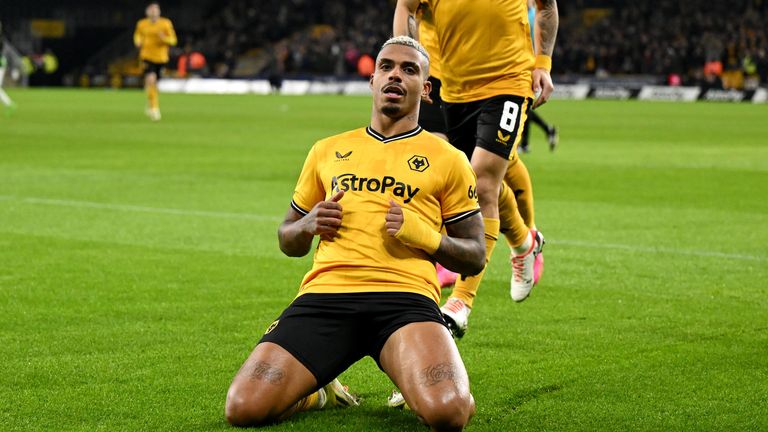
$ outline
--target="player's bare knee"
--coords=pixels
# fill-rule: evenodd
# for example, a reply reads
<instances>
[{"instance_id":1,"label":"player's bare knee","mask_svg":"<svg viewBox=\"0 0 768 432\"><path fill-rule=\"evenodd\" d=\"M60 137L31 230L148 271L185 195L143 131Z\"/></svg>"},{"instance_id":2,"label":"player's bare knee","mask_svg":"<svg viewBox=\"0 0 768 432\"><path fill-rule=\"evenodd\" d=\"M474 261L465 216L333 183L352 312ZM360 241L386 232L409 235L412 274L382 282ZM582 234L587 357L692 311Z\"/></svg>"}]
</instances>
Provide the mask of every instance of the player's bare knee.
<instances>
[{"instance_id":1,"label":"player's bare knee","mask_svg":"<svg viewBox=\"0 0 768 432\"><path fill-rule=\"evenodd\" d=\"M225 416L228 423L233 426L242 427L256 426L265 424L273 421L275 416L272 413L272 408L264 399L253 393L247 394L242 391L238 391L234 385L230 388L227 397L225 407Z\"/></svg>"},{"instance_id":2,"label":"player's bare knee","mask_svg":"<svg viewBox=\"0 0 768 432\"><path fill-rule=\"evenodd\" d=\"M431 427L434 431L461 431L467 424L474 411L474 402L471 395L464 396L456 393L448 395L443 395L432 400L422 402L418 413L425 423Z\"/></svg>"}]
</instances>

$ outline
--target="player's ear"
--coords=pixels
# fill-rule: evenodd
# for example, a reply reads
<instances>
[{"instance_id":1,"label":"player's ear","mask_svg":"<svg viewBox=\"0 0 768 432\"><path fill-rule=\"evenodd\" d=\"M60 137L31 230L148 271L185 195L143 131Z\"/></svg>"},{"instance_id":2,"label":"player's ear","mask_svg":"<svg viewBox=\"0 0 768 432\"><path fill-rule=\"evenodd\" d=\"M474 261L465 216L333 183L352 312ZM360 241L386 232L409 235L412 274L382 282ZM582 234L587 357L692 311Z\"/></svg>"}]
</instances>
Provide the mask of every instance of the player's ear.
<instances>
[{"instance_id":1,"label":"player's ear","mask_svg":"<svg viewBox=\"0 0 768 432\"><path fill-rule=\"evenodd\" d=\"M370 88L373 89L373 84L374 76L373 72L371 75L370 73L369 84Z\"/></svg>"},{"instance_id":2,"label":"player's ear","mask_svg":"<svg viewBox=\"0 0 768 432\"><path fill-rule=\"evenodd\" d=\"M431 92L432 87L432 83L428 80L428 77L424 77L424 84L423 88L422 97L428 97Z\"/></svg>"}]
</instances>

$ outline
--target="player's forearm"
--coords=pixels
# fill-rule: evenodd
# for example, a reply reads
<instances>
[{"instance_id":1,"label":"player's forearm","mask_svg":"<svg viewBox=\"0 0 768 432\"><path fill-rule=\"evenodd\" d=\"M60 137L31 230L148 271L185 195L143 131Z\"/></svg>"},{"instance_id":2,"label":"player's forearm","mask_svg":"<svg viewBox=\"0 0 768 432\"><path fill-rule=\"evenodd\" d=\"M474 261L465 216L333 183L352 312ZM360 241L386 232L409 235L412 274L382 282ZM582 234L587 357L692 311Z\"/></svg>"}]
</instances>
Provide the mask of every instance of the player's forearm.
<instances>
[{"instance_id":1,"label":"player's forearm","mask_svg":"<svg viewBox=\"0 0 768 432\"><path fill-rule=\"evenodd\" d=\"M142 39L140 35L134 35L134 44L136 48L140 48L142 44Z\"/></svg>"},{"instance_id":2,"label":"player's forearm","mask_svg":"<svg viewBox=\"0 0 768 432\"><path fill-rule=\"evenodd\" d=\"M475 275L483 270L486 260L484 225L480 212L475 214L463 220L446 226L447 235L443 235L439 248L433 255L443 266L450 270L466 275Z\"/></svg>"},{"instance_id":3,"label":"player's forearm","mask_svg":"<svg viewBox=\"0 0 768 432\"><path fill-rule=\"evenodd\" d=\"M418 0L399 0L396 7L393 23L393 36L408 36L418 40L418 22L415 16L418 5Z\"/></svg>"},{"instance_id":4,"label":"player's forearm","mask_svg":"<svg viewBox=\"0 0 768 432\"><path fill-rule=\"evenodd\" d=\"M482 238L455 238L444 235L438 249L433 255L436 260L444 267L452 271L465 275L470 276L478 274L482 271L485 265L485 246Z\"/></svg>"},{"instance_id":5,"label":"player's forearm","mask_svg":"<svg viewBox=\"0 0 768 432\"><path fill-rule=\"evenodd\" d=\"M306 231L301 220L290 222L285 222L279 226L278 233L279 245L282 252L286 255L292 257L298 257L305 256L310 250L314 236Z\"/></svg>"},{"instance_id":6,"label":"player's forearm","mask_svg":"<svg viewBox=\"0 0 768 432\"><path fill-rule=\"evenodd\" d=\"M535 28L534 27L535 39L536 55L552 56L554 49L559 22L558 10L556 0L537 0L537 8Z\"/></svg>"},{"instance_id":7,"label":"player's forearm","mask_svg":"<svg viewBox=\"0 0 768 432\"><path fill-rule=\"evenodd\" d=\"M162 39L164 43L170 46L176 46L177 44L177 38L175 34L170 34L172 35L164 36Z\"/></svg>"}]
</instances>

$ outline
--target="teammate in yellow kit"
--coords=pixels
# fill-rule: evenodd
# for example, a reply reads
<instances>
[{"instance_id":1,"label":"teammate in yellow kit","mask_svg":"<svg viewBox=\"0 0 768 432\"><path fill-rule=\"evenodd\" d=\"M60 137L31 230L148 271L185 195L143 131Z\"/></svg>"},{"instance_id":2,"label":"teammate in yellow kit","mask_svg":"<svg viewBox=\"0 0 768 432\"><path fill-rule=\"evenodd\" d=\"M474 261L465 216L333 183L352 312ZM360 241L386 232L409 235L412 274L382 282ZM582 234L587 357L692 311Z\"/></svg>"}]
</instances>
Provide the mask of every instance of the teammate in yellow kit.
<instances>
[{"instance_id":1,"label":"teammate in yellow kit","mask_svg":"<svg viewBox=\"0 0 768 432\"><path fill-rule=\"evenodd\" d=\"M146 114L154 121L160 120L159 100L157 82L161 75L163 69L169 60L169 47L177 45L177 37L172 24L170 20L160 16L160 6L156 1L148 4L145 11L147 17L138 21L134 34L134 45L140 50L139 57L143 64L145 81L144 85L148 100Z\"/></svg>"},{"instance_id":2,"label":"teammate in yellow kit","mask_svg":"<svg viewBox=\"0 0 768 432\"><path fill-rule=\"evenodd\" d=\"M516 150L528 109L546 102L554 87L549 74L558 20L555 0L538 0L535 53L529 32L526 0L458 0L454 1L424 0L428 4L434 19L441 61L442 92L448 126L448 136L452 144L469 155L478 179L478 194L485 225L487 260L491 255L500 231L500 217L512 226L504 233L512 248L512 265L511 296L518 301L526 298L533 286L534 262L543 244L543 238L536 230L528 228L517 210L514 195L502 182L511 162L520 167ZM457 282L451 297L442 310L453 322L456 333L460 336L466 329L467 321L482 275L463 278ZM420 0L398 0L394 21L394 34L416 34L416 14Z\"/></svg>"},{"instance_id":3,"label":"teammate in yellow kit","mask_svg":"<svg viewBox=\"0 0 768 432\"><path fill-rule=\"evenodd\" d=\"M447 127L443 113L443 104L440 96L441 80L439 51L434 30L434 24L431 13L426 3L422 2L419 7L418 13L419 33L419 40L430 56L430 74L429 78L432 88L428 98L421 102L419 114L419 125L429 132L447 141ZM438 263L436 267L438 279L441 287L447 287L453 285L458 277L457 273L448 270Z\"/></svg>"},{"instance_id":4,"label":"teammate in yellow kit","mask_svg":"<svg viewBox=\"0 0 768 432\"><path fill-rule=\"evenodd\" d=\"M478 274L484 266L483 226L475 193L475 176L466 156L443 140L423 130L417 123L420 100L430 92L428 54L416 41L406 36L388 40L380 50L370 82L373 98L371 125L316 142L308 154L287 213L278 233L280 248L288 256L307 255L315 235L320 237L311 269L302 280L299 295L270 327L234 379L227 396L226 415L230 424L241 426L259 425L287 417L295 411L320 407L330 396L348 406L356 403L334 377L368 354L401 390L410 407L434 430L461 430L475 410L465 367L438 307L439 289L433 265L436 261L463 274Z\"/></svg>"}]
</instances>

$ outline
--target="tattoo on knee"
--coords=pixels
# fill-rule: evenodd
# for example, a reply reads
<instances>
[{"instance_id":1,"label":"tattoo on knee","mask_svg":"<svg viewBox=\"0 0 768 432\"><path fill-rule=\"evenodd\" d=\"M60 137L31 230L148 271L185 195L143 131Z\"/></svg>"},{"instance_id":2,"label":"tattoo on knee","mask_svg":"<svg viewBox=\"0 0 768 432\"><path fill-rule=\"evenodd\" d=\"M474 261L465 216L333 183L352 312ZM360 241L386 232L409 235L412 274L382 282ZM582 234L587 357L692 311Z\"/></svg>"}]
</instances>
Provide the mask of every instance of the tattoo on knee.
<instances>
[{"instance_id":1,"label":"tattoo on knee","mask_svg":"<svg viewBox=\"0 0 768 432\"><path fill-rule=\"evenodd\" d=\"M281 384L285 375L284 370L273 366L266 362L258 361L250 373L250 381L266 381L274 385Z\"/></svg>"},{"instance_id":2,"label":"tattoo on knee","mask_svg":"<svg viewBox=\"0 0 768 432\"><path fill-rule=\"evenodd\" d=\"M420 372L420 380L422 385L429 387L446 380L455 381L456 377L456 371L454 366L450 363L437 363L439 364L429 366Z\"/></svg>"}]
</instances>

